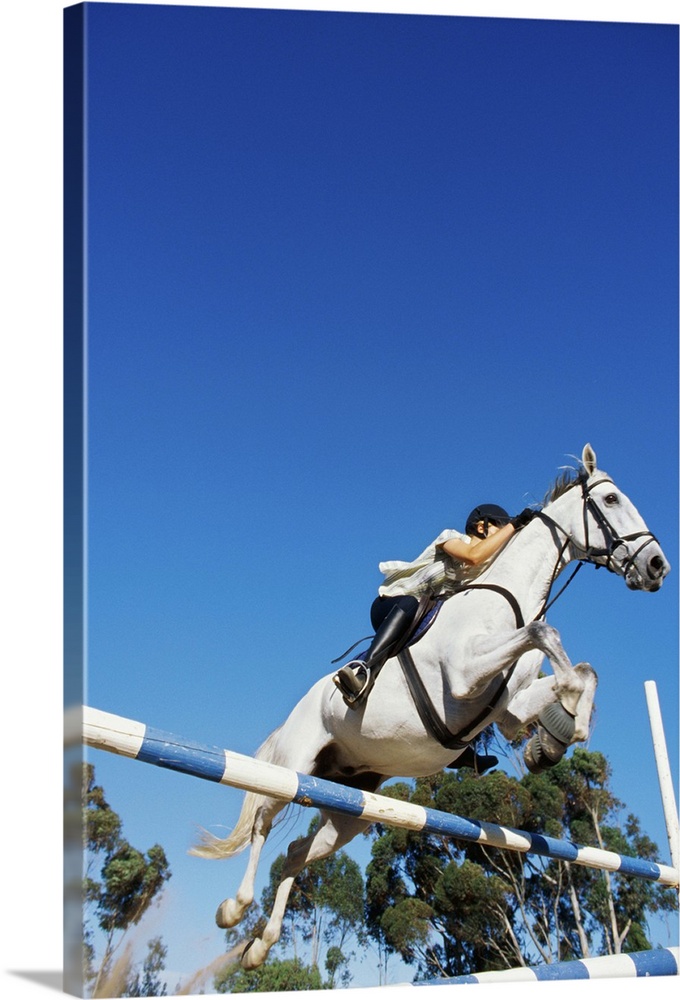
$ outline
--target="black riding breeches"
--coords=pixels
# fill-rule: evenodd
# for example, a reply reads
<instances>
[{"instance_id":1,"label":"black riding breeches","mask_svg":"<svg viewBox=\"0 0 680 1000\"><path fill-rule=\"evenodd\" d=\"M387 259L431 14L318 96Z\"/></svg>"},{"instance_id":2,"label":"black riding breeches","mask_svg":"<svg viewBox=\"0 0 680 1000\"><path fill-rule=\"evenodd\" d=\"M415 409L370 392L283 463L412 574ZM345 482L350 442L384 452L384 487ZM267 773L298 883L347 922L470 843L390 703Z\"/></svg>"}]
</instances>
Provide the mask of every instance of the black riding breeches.
<instances>
[{"instance_id":1,"label":"black riding breeches","mask_svg":"<svg viewBox=\"0 0 680 1000\"><path fill-rule=\"evenodd\" d=\"M418 608L419 602L416 597L409 595L401 595L393 597L379 597L375 599L372 605L370 613L371 623L376 633L379 629L381 624L395 607L400 607L409 617L409 624L413 622Z\"/></svg>"}]
</instances>

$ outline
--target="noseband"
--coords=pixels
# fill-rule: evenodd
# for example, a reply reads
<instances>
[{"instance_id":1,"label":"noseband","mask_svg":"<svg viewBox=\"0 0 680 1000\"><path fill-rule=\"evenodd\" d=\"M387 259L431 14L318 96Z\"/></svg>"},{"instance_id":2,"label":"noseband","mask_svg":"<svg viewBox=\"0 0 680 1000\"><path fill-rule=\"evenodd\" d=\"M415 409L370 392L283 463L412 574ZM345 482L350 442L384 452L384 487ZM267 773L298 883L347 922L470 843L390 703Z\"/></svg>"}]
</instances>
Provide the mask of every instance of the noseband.
<instances>
[{"instance_id":1,"label":"noseband","mask_svg":"<svg viewBox=\"0 0 680 1000\"><path fill-rule=\"evenodd\" d=\"M592 562L598 566L602 565L611 572L617 572L612 566L612 561L615 551L621 546L641 538L645 539L621 565L621 575L625 577L643 549L654 541L658 541L651 531L646 530L626 535L619 535L606 516L604 512L592 496L592 489L607 482L615 485L611 479L607 478L598 479L595 483L588 485L588 476L582 473L572 485L581 485L583 505L584 545L577 548L583 548L583 561ZM589 511L603 534L604 547L591 546L590 540L588 515ZM575 540L552 518L540 511L538 515L541 519L559 529L565 537L565 542L560 552L560 557L569 543ZM604 557L605 562L599 561Z\"/></svg>"}]
</instances>

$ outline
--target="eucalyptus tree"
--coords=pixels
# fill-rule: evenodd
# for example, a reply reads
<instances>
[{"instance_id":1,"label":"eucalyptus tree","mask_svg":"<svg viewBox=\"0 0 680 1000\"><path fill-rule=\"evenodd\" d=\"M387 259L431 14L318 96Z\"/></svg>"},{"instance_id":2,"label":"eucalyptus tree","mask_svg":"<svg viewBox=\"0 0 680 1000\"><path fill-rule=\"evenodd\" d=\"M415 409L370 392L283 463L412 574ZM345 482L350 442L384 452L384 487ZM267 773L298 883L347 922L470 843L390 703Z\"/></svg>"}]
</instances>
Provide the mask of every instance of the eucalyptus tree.
<instances>
[{"instance_id":1,"label":"eucalyptus tree","mask_svg":"<svg viewBox=\"0 0 680 1000\"><path fill-rule=\"evenodd\" d=\"M83 898L85 910L84 933L86 961L85 980L91 984L91 996L97 996L111 975L114 955L130 928L138 924L153 902L158 898L171 874L167 858L162 847L156 843L144 853L132 846L122 834L122 821L106 800L103 788L95 783L94 766L86 763L83 768L83 824L86 865L83 883ZM165 958L165 950L160 940L150 943L145 972L131 981L132 972L129 960L124 957L123 966L116 976L118 993L125 996L128 988L142 990L146 976L149 988L158 992L152 994L137 992L132 995L162 995L157 990L163 987L158 978ZM95 919L103 936L103 951L95 968L95 939L90 919Z\"/></svg>"},{"instance_id":2,"label":"eucalyptus tree","mask_svg":"<svg viewBox=\"0 0 680 1000\"><path fill-rule=\"evenodd\" d=\"M385 958L394 953L416 968L416 978L424 979L650 948L646 926L650 914L674 909L673 891L643 880L438 836L378 826L374 833L371 861L367 868L366 907L367 931ZM432 808L657 861L659 848L642 832L639 820L613 795L611 769L604 755L578 748L549 772L515 778L499 770L481 777L466 768L387 787L385 793Z\"/></svg>"}]
</instances>

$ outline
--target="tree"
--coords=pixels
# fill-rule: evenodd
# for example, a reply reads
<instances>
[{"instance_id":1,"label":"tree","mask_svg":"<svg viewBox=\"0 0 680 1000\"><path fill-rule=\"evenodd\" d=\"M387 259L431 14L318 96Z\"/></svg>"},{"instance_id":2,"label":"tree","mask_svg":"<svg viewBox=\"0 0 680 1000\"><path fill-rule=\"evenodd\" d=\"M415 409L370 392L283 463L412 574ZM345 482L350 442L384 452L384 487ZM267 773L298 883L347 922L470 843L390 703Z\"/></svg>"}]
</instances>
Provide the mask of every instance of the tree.
<instances>
[{"instance_id":1,"label":"tree","mask_svg":"<svg viewBox=\"0 0 680 1000\"><path fill-rule=\"evenodd\" d=\"M167 949L162 943L162 939L158 937L149 941L147 954L143 964L141 972L135 971L128 983L122 996L131 997L158 997L167 995L167 984L160 980L159 975L164 970L167 953Z\"/></svg>"},{"instance_id":2,"label":"tree","mask_svg":"<svg viewBox=\"0 0 680 1000\"><path fill-rule=\"evenodd\" d=\"M385 954L398 953L407 964L417 964L418 978L454 975L490 966L497 952L504 953L508 947L505 934L508 920L507 888L499 878L487 873L480 864L465 860L463 850L450 839L421 832L377 827L378 839L372 847L372 860L367 869L367 916L368 932ZM433 808L446 808L438 798L449 782L459 783L458 775L440 774L417 780L408 800ZM408 786L396 786L397 795L403 799Z\"/></svg>"},{"instance_id":3,"label":"tree","mask_svg":"<svg viewBox=\"0 0 680 1000\"><path fill-rule=\"evenodd\" d=\"M405 865L411 834L403 828L376 826L372 831L378 834L372 845L371 852L372 859L366 868L366 904L365 909L367 933L377 946L380 985L387 982L387 966L390 955L398 953L408 962L414 961L418 953L426 947L430 931L429 921L434 911L427 903L411 894L410 881ZM411 797L411 788L406 782L400 782L383 789L385 796L405 801Z\"/></svg>"},{"instance_id":4,"label":"tree","mask_svg":"<svg viewBox=\"0 0 680 1000\"><path fill-rule=\"evenodd\" d=\"M93 765L85 764L83 770L84 835L87 861L83 890L86 909L93 913L104 936L104 949L98 970L94 969L94 936L86 920L84 932L86 963L85 978L92 984L92 996L97 996L100 987L110 973L113 956L128 930L138 923L161 892L171 874L165 853L161 845L154 845L144 854L132 846L122 835L122 822L106 801L103 789L96 784ZM165 949L159 940L149 943L149 953L142 978L133 980L134 987L141 989L144 983L157 991L160 984L158 977L165 959ZM128 980L131 971L125 968L123 975ZM137 992L129 995L159 995Z\"/></svg>"},{"instance_id":5,"label":"tree","mask_svg":"<svg viewBox=\"0 0 680 1000\"><path fill-rule=\"evenodd\" d=\"M674 909L673 892L642 879L575 866L568 866L566 881L569 899L578 903L572 915L566 905L564 926L577 934L580 946L580 956L588 957L593 941L599 953L615 954L651 948L646 935L647 914ZM611 768L604 755L576 748L571 756L545 775L545 779L564 794L564 822L569 838L579 843L596 845L602 849L647 860L658 860L658 847L642 832L639 820L629 813L621 823L617 818L624 807L611 791Z\"/></svg>"},{"instance_id":6,"label":"tree","mask_svg":"<svg viewBox=\"0 0 680 1000\"><path fill-rule=\"evenodd\" d=\"M227 972L216 978L214 984L216 992L223 993L292 991L318 990L326 988L318 968L311 965L305 965L297 958L291 959L270 959L257 969L247 971L237 966L232 966Z\"/></svg>"},{"instance_id":7,"label":"tree","mask_svg":"<svg viewBox=\"0 0 680 1000\"><path fill-rule=\"evenodd\" d=\"M366 908L367 930L386 956L395 952L417 968L417 978L423 979L562 960L650 947L645 931L648 914L674 908L673 893L647 881L472 843L466 844L437 836L376 826L371 861L367 869ZM467 768L389 787L387 793L424 806L649 859L657 858L658 848L641 831L639 821L630 814L622 823L619 818L622 807L611 791L611 769L603 755L576 748L572 756L542 775L527 774L519 780L497 770L481 779Z\"/></svg>"}]
</instances>

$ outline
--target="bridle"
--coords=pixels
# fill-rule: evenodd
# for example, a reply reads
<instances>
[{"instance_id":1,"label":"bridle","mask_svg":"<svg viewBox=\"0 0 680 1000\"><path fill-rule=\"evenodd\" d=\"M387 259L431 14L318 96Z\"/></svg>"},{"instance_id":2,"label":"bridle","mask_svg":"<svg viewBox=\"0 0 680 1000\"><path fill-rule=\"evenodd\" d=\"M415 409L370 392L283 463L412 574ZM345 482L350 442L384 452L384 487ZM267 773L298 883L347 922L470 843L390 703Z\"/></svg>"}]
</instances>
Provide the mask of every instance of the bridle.
<instances>
[{"instance_id":1,"label":"bridle","mask_svg":"<svg viewBox=\"0 0 680 1000\"><path fill-rule=\"evenodd\" d=\"M580 486L583 502L584 542L582 546L553 518L541 510L536 515L547 524L554 527L564 536L545 602L537 618L543 617L548 608L564 590L584 562L593 563L598 569L601 565L611 572L626 576L630 568L646 546L658 540L649 529L625 535L620 535L592 495L592 489L605 483L615 484L610 478L601 478L589 484L587 473L582 472L572 484L570 488ZM561 563L563 554L570 544L583 553L574 572L560 592L550 601L548 600ZM643 538L645 539L621 565L618 571L612 565L614 553L623 545ZM603 534L604 546L598 547L590 544L589 512Z\"/></svg>"}]
</instances>

